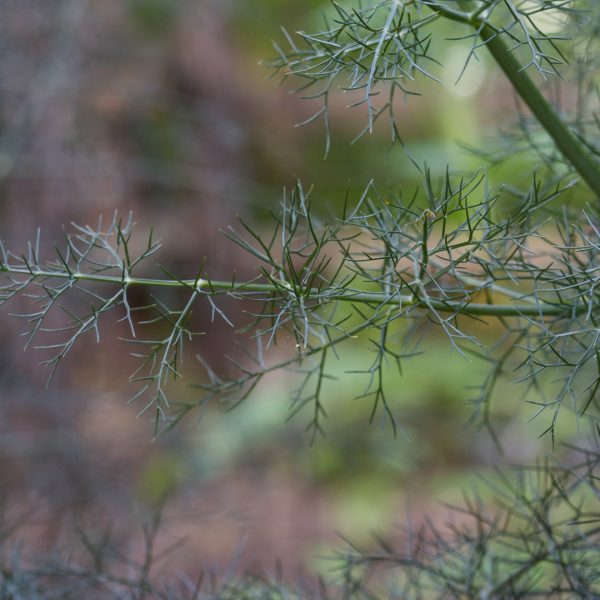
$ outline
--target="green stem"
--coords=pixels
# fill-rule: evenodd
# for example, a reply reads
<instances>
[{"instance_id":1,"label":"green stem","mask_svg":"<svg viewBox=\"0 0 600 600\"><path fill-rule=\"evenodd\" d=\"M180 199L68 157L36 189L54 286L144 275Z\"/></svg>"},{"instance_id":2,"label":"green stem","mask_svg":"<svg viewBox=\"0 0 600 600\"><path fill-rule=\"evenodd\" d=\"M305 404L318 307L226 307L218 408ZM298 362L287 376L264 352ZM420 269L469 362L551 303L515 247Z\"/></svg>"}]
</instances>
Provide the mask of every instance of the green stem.
<instances>
[{"instance_id":1,"label":"green stem","mask_svg":"<svg viewBox=\"0 0 600 600\"><path fill-rule=\"evenodd\" d=\"M521 98L526 104L546 131L554 141L562 154L573 166L595 195L600 195L600 167L591 157L586 149L573 134L568 126L558 115L509 50L504 41L496 31L489 25L483 25L480 34L482 40L498 64L509 79Z\"/></svg>"},{"instance_id":2,"label":"green stem","mask_svg":"<svg viewBox=\"0 0 600 600\"><path fill-rule=\"evenodd\" d=\"M535 305L530 303L500 304L475 303L463 300L442 300L430 298L423 299L411 294L391 294L384 292L364 292L346 289L321 291L316 288L304 292L304 299L322 303L338 301L357 303L396 306L401 309L410 307L436 310L440 312L478 316L509 317L529 316L542 318L546 317L583 314L588 310L588 306L582 303L575 306L571 304L553 304L541 302ZM294 294L293 290L288 282L273 283L217 281L203 279L187 280L124 277L98 274L47 270L37 268L33 269L12 266L5 263L0 265L0 271L11 275L28 276L31 280L52 278L74 281L85 281L123 286L143 286L194 289L207 295L247 293Z\"/></svg>"},{"instance_id":3,"label":"green stem","mask_svg":"<svg viewBox=\"0 0 600 600\"><path fill-rule=\"evenodd\" d=\"M480 38L511 83L516 91L551 138L564 157L568 160L595 195L600 196L600 167L587 150L579 141L543 95L527 73L526 69L517 60L505 42L500 31L480 18L477 11L470 13L448 8L433 3L430 8L445 18L466 24L477 30Z\"/></svg>"}]
</instances>

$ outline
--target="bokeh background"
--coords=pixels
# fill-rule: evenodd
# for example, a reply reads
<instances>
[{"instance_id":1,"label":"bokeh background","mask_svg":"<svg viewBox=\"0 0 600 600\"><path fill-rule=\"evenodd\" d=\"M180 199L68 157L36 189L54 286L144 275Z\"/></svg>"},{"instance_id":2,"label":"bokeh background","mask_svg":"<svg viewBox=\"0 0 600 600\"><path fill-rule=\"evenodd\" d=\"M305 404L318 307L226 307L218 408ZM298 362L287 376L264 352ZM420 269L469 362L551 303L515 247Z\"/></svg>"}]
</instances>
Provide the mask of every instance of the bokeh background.
<instances>
[{"instance_id":1,"label":"bokeh background","mask_svg":"<svg viewBox=\"0 0 600 600\"><path fill-rule=\"evenodd\" d=\"M303 416L287 421L293 374L280 372L259 388L247 402L228 414L220 405L206 406L174 430L154 441L152 423L126 402L132 393L126 379L134 367L121 325L105 322L100 345L90 335L60 368L50 386L35 351L22 352L23 321L0 315L0 486L8 522L16 516L22 526L14 533L26 556L57 548L76 553L78 528L100 530L110 522L114 535L133 551L142 544L138 524L165 492L169 492L159 542L165 546L184 539L160 564L156 577L205 569L274 570L279 562L286 576L332 574L331 552L345 544L339 535L367 545L373 531L391 532L409 519L444 520L448 511L438 500L455 501L474 473L491 473L496 464L530 461L551 442L531 435L519 393L507 383L498 388L494 416L507 451L500 455L488 435L468 426L469 400L483 376L483 365L454 354L446 340L428 335L423 354L406 363L403 376L390 372L394 405L407 434L394 438L384 422L368 423L370 404L356 400L366 382L346 373L370 360L368 341L358 340L338 360L338 381L328 389L326 435L311 445ZM182 277L192 277L205 256L209 275L221 279L252 272L253 263L219 232L242 217L267 231L269 211L277 210L283 193L298 177L313 190L313 206L323 215L335 215L347 195L356 199L372 178L380 190L415 187L422 177L400 147L391 147L385 125L351 145L365 124L364 109L348 110L342 94L331 105L333 146L324 161L325 136L321 124L296 128L316 107L292 94L259 61L273 57L272 39L282 40L281 25L292 31L321 25L321 0L178 0L18 0L0 4L0 238L18 252L41 225L43 247L49 249L71 222L90 224L132 211L142 238L152 226L164 246L158 262ZM455 85L469 47L458 41L451 46L441 73L448 86L417 80L414 89L424 95L408 98L399 115L400 130L418 163L426 159L434 174L476 167L481 161L464 147L478 146L515 116L515 99L497 69L482 59ZM185 373L190 383L206 376L192 356L197 351L217 364L232 342L225 324L211 322L210 314L195 314L196 327L209 333L197 339ZM490 180L528 186L530 156L522 155L517 163L492 168ZM191 399L195 391L184 386L180 393ZM483 335L495 337L493 325Z\"/></svg>"}]
</instances>

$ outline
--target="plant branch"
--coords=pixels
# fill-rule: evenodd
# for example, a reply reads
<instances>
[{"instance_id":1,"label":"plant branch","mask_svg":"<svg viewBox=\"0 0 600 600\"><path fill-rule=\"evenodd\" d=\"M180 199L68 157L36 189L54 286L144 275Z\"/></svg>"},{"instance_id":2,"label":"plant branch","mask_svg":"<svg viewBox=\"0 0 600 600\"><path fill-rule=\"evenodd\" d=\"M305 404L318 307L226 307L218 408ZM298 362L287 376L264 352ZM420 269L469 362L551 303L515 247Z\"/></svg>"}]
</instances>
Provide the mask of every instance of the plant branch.
<instances>
[{"instance_id":1,"label":"plant branch","mask_svg":"<svg viewBox=\"0 0 600 600\"><path fill-rule=\"evenodd\" d=\"M304 291L304 299L323 302L342 301L356 303L378 305L394 305L400 308L408 307L432 309L446 313L460 313L464 315L506 317L532 316L539 317L583 314L589 309L588 305L583 303L575 305L571 303L556 304L552 303L495 304L470 302L468 297L457 300L422 299L412 294L389 294L385 292L368 292L351 289L336 289L312 289ZM193 289L206 295L213 296L223 293L243 293L294 294L292 286L285 280L263 283L253 281L236 283L229 281L217 281L199 278L191 280L123 277L98 274L61 271L37 268L31 269L16 267L3 263L0 267L0 271L12 275L28 275L32 280L52 278L120 285Z\"/></svg>"},{"instance_id":2,"label":"plant branch","mask_svg":"<svg viewBox=\"0 0 600 600\"><path fill-rule=\"evenodd\" d=\"M480 11L468 12L455 10L436 2L426 3L442 17L471 26L478 34L480 38L511 83L516 91L554 142L562 154L571 164L596 196L600 196L600 166L594 161L585 145L578 140L569 127L549 103L529 76L526 70L518 61L503 39L500 30L478 16ZM464 0L461 5L466 6Z\"/></svg>"}]
</instances>

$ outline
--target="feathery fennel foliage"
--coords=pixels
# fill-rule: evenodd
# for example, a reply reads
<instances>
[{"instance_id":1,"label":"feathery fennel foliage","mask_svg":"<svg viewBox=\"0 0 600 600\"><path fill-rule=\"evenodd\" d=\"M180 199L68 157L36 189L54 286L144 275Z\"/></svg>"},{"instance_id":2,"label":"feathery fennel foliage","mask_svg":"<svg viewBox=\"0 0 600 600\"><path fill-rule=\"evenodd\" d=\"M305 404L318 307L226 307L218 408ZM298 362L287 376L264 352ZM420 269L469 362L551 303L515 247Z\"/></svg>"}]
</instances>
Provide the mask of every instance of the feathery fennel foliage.
<instances>
[{"instance_id":1,"label":"feathery fennel foliage","mask_svg":"<svg viewBox=\"0 0 600 600\"><path fill-rule=\"evenodd\" d=\"M445 335L451 348L465 357L478 356L490 367L472 402L472 419L495 435L490 409L498 379L508 377L537 414L550 415L544 431L554 440L560 416L565 410L596 424L600 389L600 241L597 94L599 8L592 0L353 0L333 3L320 32L286 35L271 66L308 98L322 98L323 105L304 124L323 119L330 146L330 100L334 93L346 93L351 108L366 111L366 123L358 137L373 131L376 122L387 117L393 141L400 142L421 172L422 185L415 191L381 192L373 181L360 198L347 200L343 212L326 222L316 216L317 192L307 193L299 182L285 197L268 235L242 222L226 236L254 258L257 276L246 281L209 279L202 269L188 279L163 272L154 277L139 276L140 265L155 261L160 247L151 237L135 254L131 219L93 227L74 226L50 261L40 255L39 235L23 255L2 247L2 304L20 295L36 307L19 315L28 322L27 341L48 353L47 364L54 370L84 334L99 336L101 321L110 315L126 323L141 366L130 376L141 411L154 410L156 427L171 426L209 400L222 400L232 406L245 400L267 374L279 369L295 369L299 382L291 397L290 415L303 414L312 437L326 431L327 402L324 392L331 366L349 343L369 344L373 359L361 372L369 376L361 397L371 402L372 416L385 415L395 434L402 426L384 376L390 365L400 367L418 351L423 331L431 328ZM467 498L463 509L475 526L456 524L447 532L432 526L406 535L405 551L380 538L377 550L355 547L342 556L342 576L333 597L381 598L383 584L391 597L599 597L597 451L597 444L577 451L582 460L568 465L546 463L493 483L497 512L477 496ZM498 143L474 150L481 158L481 169L471 173L448 171L439 179L415 159L403 138L398 100L418 94L420 80L442 81L445 40L440 37L439 23L451 23L456 38L471 45L463 72L476 60L488 60L506 75L523 110L513 128L504 132ZM234 324L238 319L221 308L221 298L235 299L252 320L238 330L244 341L250 334L257 350L234 364L237 374L219 374L204 357L199 357L207 378L195 384L196 398L185 403L169 398L168 383L180 377L184 346L193 347L192 312L203 310ZM526 190L490 183L486 167L525 150L534 153L539 163ZM152 289L152 301L143 307L131 304L129 291L137 285ZM160 292L172 287L186 294L180 306L168 306ZM292 340L287 358L271 351L279 339ZM167 330L163 338L148 337L148 326L160 321ZM372 585L371 578L378 565L396 567ZM492 342L484 331L491 323L501 334ZM563 102L559 88L573 92ZM576 192L578 202L563 203Z\"/></svg>"}]
</instances>

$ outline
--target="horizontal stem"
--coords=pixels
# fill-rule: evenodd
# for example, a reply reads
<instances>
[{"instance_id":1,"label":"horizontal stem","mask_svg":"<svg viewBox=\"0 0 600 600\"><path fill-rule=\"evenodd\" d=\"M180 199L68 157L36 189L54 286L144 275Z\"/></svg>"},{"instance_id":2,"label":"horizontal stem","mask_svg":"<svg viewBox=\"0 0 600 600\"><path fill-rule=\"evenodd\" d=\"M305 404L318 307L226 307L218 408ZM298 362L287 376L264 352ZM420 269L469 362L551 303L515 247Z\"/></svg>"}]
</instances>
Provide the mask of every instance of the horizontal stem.
<instances>
[{"instance_id":1,"label":"horizontal stem","mask_svg":"<svg viewBox=\"0 0 600 600\"><path fill-rule=\"evenodd\" d=\"M430 309L441 312L478 316L513 317L525 316L544 317L579 314L583 314L588 310L588 306L582 303L575 306L571 304L530 303L500 304L478 303L471 302L467 297L459 300L443 300L431 298L420 298L411 294L391 294L384 292L371 292L334 288L303 290L303 299L326 302L339 301L357 303ZM275 283L216 281L204 279L190 279L186 280L126 277L105 275L94 273L83 273L17 267L0 263L0 271L12 275L28 276L33 279L51 278L75 281L84 281L124 286L139 286L195 289L207 295L216 295L220 293L242 293L293 294L293 288L286 280Z\"/></svg>"}]
</instances>

